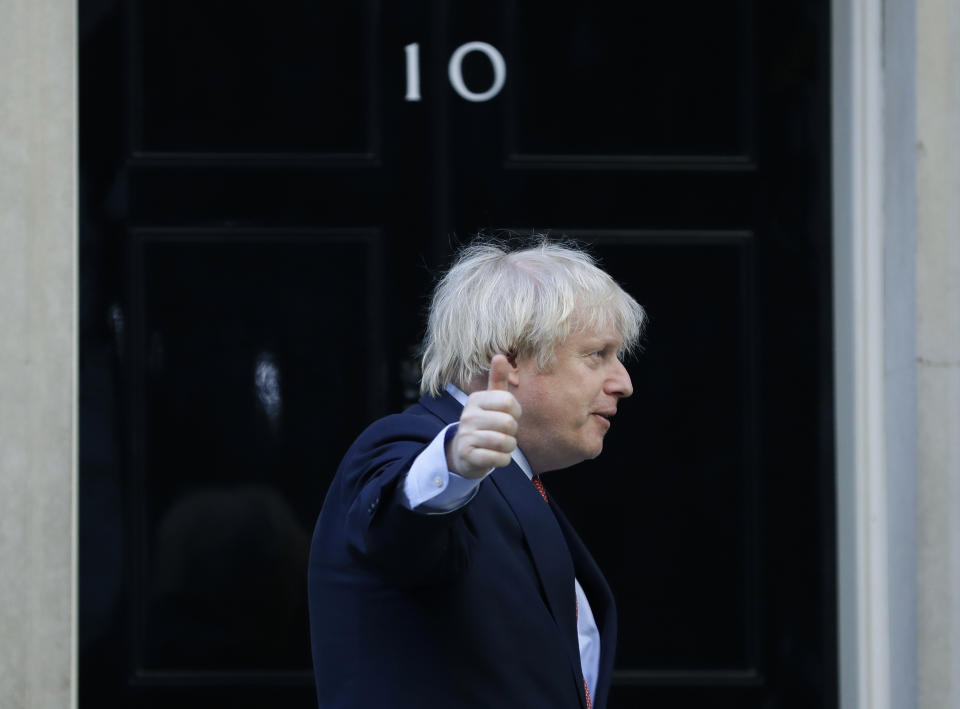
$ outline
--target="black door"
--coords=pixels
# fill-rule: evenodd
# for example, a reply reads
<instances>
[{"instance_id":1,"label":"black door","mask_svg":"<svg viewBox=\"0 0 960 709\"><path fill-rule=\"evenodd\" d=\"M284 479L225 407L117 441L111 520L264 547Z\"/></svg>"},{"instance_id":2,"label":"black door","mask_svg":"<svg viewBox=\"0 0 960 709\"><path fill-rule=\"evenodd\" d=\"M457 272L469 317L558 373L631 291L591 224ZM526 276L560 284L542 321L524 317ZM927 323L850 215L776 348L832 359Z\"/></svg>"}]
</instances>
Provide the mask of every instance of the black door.
<instances>
[{"instance_id":1,"label":"black door","mask_svg":"<svg viewBox=\"0 0 960 709\"><path fill-rule=\"evenodd\" d=\"M546 231L583 240L650 312L645 351L630 367L635 387L599 460L551 476L547 483L605 569L621 608L621 635L611 707L837 707L831 350L828 2L699 1L688 3L448 3L81 0L81 417L80 706L314 706L304 599L308 535L341 453L366 423L416 397L416 352L429 285L455 245L481 230Z\"/></svg>"}]
</instances>

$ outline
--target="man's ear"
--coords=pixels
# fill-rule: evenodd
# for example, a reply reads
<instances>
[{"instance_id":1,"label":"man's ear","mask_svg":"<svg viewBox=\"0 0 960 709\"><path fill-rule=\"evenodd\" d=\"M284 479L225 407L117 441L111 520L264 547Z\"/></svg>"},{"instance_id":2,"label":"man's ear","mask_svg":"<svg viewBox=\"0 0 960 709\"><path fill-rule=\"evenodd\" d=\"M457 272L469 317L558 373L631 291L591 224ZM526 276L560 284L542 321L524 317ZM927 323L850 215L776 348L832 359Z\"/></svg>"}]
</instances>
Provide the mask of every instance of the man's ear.
<instances>
[{"instance_id":1,"label":"man's ear","mask_svg":"<svg viewBox=\"0 0 960 709\"><path fill-rule=\"evenodd\" d=\"M511 386L515 388L520 384L519 370L517 364L517 355L513 352L504 352L511 369L508 376L508 381Z\"/></svg>"}]
</instances>

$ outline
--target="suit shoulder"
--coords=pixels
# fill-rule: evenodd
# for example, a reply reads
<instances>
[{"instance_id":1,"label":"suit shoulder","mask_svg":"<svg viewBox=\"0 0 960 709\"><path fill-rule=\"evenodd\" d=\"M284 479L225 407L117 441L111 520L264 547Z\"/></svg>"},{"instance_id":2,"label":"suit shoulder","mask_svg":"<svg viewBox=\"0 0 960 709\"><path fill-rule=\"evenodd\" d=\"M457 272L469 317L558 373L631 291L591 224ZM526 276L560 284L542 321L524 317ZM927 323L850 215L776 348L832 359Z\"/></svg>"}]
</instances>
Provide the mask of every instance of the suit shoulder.
<instances>
[{"instance_id":1,"label":"suit shoulder","mask_svg":"<svg viewBox=\"0 0 960 709\"><path fill-rule=\"evenodd\" d=\"M430 442L447 423L420 405L416 404L402 412L386 416L371 423L356 439L350 450L367 449L389 443L403 441L418 442Z\"/></svg>"}]
</instances>

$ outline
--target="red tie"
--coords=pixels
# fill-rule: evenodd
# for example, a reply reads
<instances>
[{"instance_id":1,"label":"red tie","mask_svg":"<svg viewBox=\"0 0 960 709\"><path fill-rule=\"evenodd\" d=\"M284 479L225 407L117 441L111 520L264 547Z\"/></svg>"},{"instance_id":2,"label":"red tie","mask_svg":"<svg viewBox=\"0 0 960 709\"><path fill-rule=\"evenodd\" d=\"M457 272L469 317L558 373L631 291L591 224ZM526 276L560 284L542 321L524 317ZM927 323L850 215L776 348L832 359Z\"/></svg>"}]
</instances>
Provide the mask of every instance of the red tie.
<instances>
[{"instance_id":1,"label":"red tie","mask_svg":"<svg viewBox=\"0 0 960 709\"><path fill-rule=\"evenodd\" d=\"M532 481L543 500L549 504L549 500L546 492L542 482L539 475L532 477Z\"/></svg>"},{"instance_id":2,"label":"red tie","mask_svg":"<svg viewBox=\"0 0 960 709\"><path fill-rule=\"evenodd\" d=\"M549 504L549 500L546 491L540 478L540 476L532 476L532 481L540 495L547 504ZM584 688L586 700L586 705L587 709L592 709L592 702L588 685L584 677ZM576 613L578 618L578 605L577 603Z\"/></svg>"}]
</instances>

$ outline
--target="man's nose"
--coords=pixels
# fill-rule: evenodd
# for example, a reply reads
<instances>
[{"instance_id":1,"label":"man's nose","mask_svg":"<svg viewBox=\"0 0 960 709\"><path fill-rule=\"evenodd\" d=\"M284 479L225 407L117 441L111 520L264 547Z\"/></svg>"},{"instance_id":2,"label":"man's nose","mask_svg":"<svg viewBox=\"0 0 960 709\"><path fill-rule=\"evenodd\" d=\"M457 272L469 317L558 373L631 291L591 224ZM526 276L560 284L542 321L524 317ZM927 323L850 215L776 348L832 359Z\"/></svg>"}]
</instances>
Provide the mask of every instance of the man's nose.
<instances>
[{"instance_id":1,"label":"man's nose","mask_svg":"<svg viewBox=\"0 0 960 709\"><path fill-rule=\"evenodd\" d=\"M622 398L629 397L633 392L632 382L628 372L622 362L618 358L613 366L613 370L605 382L604 387L605 393Z\"/></svg>"}]
</instances>

